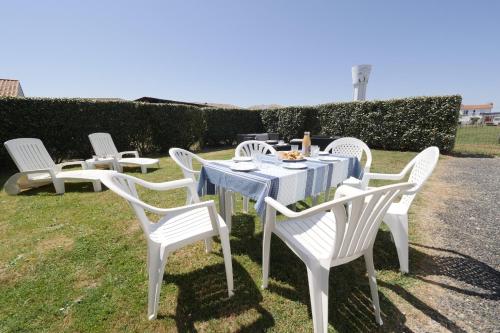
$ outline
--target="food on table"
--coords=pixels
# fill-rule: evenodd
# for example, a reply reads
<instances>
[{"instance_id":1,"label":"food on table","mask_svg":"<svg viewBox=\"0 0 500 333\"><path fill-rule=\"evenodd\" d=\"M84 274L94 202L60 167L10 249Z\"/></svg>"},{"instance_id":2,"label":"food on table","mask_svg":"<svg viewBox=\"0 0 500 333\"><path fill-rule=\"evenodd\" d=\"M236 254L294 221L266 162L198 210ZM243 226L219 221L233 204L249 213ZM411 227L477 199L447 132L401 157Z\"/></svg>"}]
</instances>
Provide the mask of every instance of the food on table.
<instances>
[{"instance_id":1,"label":"food on table","mask_svg":"<svg viewBox=\"0 0 500 333\"><path fill-rule=\"evenodd\" d=\"M305 157L298 151L286 151L284 152L280 152L280 157L284 160L301 160Z\"/></svg>"}]
</instances>

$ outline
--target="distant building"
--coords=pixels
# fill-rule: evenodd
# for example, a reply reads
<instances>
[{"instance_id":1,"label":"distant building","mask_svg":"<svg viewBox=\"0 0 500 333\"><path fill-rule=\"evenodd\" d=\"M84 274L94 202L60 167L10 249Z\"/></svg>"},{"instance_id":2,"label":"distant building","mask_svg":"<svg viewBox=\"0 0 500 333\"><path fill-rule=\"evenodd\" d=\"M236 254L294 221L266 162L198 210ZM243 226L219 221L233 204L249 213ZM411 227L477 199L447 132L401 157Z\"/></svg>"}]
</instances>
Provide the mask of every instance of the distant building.
<instances>
[{"instance_id":1,"label":"distant building","mask_svg":"<svg viewBox=\"0 0 500 333\"><path fill-rule=\"evenodd\" d=\"M460 124L465 124L463 125L472 124L492 124L494 116L499 116L500 112L493 112L493 102L488 104L470 105L461 105L460 110L460 115L459 120Z\"/></svg>"},{"instance_id":2,"label":"distant building","mask_svg":"<svg viewBox=\"0 0 500 333\"><path fill-rule=\"evenodd\" d=\"M24 94L20 83L18 80L6 79L0 79L0 97L24 97Z\"/></svg>"}]
</instances>

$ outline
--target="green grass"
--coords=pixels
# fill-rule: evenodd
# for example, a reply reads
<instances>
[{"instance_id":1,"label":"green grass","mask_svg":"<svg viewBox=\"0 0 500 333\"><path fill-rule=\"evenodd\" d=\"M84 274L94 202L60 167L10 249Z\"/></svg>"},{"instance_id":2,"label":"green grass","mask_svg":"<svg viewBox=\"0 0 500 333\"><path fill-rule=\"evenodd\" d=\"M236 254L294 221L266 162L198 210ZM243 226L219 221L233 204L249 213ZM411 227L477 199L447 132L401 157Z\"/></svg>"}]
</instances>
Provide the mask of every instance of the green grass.
<instances>
[{"instance_id":1,"label":"green grass","mask_svg":"<svg viewBox=\"0 0 500 333\"><path fill-rule=\"evenodd\" d=\"M124 331L151 332L199 331L206 332L310 332L312 328L306 270L302 262L275 237L272 241L270 282L268 290L261 290L261 226L253 211L248 214L237 213L234 217L231 239L236 295L228 300L220 245L216 240L213 253L205 254L201 242L178 251L169 257L162 289L158 320L148 321L146 315L147 299L146 245L143 235L132 211L126 202L110 191L94 193L90 184L69 184L63 196L55 195L53 187L47 186L15 196L0 195L0 332L87 332ZM372 313L369 288L363 260L359 259L351 263L332 269L330 276L330 304L329 319L332 331L344 332L359 331L378 331ZM389 294L393 291L405 291L418 280L412 275L401 275L398 270L397 255L386 229L381 229L375 245L375 263L377 268L384 325L383 330L400 331L405 321L405 315ZM373 171L397 172L416 154L412 153L374 151ZM134 175L152 181L163 181L181 178L180 171L169 158L161 158L162 168L144 175L130 170ZM155 205L171 207L184 204L184 194L181 190L163 193L140 192L144 200ZM201 154L208 159L230 158L233 154L232 149ZM241 212L240 199L236 211Z\"/></svg>"},{"instance_id":2,"label":"green grass","mask_svg":"<svg viewBox=\"0 0 500 333\"><path fill-rule=\"evenodd\" d=\"M499 141L500 133L500 126L465 126L458 128L457 133L454 150L454 152L461 154L471 154L500 156L500 145Z\"/></svg>"}]
</instances>

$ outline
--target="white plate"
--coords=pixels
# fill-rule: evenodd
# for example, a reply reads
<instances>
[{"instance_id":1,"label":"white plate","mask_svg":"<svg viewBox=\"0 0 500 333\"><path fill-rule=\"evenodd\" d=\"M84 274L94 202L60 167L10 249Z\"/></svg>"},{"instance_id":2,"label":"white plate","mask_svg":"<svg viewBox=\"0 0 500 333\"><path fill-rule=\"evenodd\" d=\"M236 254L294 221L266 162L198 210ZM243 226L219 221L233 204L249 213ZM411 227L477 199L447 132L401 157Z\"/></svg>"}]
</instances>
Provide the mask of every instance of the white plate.
<instances>
[{"instance_id":1,"label":"white plate","mask_svg":"<svg viewBox=\"0 0 500 333\"><path fill-rule=\"evenodd\" d=\"M300 163L286 163L282 164L283 167L289 169L305 169L307 168L307 164L298 162Z\"/></svg>"},{"instance_id":2,"label":"white plate","mask_svg":"<svg viewBox=\"0 0 500 333\"><path fill-rule=\"evenodd\" d=\"M239 163L234 163L230 165L231 170L236 171L241 171L245 172L250 171L258 169L257 168L255 164L251 162L243 162Z\"/></svg>"},{"instance_id":3,"label":"white plate","mask_svg":"<svg viewBox=\"0 0 500 333\"><path fill-rule=\"evenodd\" d=\"M318 154L318 155L323 156L327 156L330 154L328 152L320 151Z\"/></svg>"},{"instance_id":4,"label":"white plate","mask_svg":"<svg viewBox=\"0 0 500 333\"><path fill-rule=\"evenodd\" d=\"M252 161L252 157L245 156L242 156L238 157L234 157L231 159L235 162L250 162Z\"/></svg>"},{"instance_id":5,"label":"white plate","mask_svg":"<svg viewBox=\"0 0 500 333\"><path fill-rule=\"evenodd\" d=\"M336 161L340 161L340 159L335 157L327 156L320 156L318 159L321 161L332 162Z\"/></svg>"}]
</instances>

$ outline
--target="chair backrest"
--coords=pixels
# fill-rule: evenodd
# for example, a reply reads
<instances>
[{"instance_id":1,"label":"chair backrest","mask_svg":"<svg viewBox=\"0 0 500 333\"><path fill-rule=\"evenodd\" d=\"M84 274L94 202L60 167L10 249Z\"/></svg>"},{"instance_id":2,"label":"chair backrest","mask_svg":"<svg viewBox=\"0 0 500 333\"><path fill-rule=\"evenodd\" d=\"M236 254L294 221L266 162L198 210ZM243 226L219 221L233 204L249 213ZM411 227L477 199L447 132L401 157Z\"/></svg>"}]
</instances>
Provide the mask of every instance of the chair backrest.
<instances>
[{"instance_id":1,"label":"chair backrest","mask_svg":"<svg viewBox=\"0 0 500 333\"><path fill-rule=\"evenodd\" d=\"M330 208L335 216L336 228L335 242L332 247L331 256L331 261L353 258L358 256L368 249L373 246L380 224L389 207L396 197L413 186L415 184L407 183L400 183L381 187L367 191L360 191L361 193L356 195L339 199L323 204L326 208Z\"/></svg>"},{"instance_id":2,"label":"chair backrest","mask_svg":"<svg viewBox=\"0 0 500 333\"><path fill-rule=\"evenodd\" d=\"M113 156L118 154L118 150L117 150L110 134L108 133L93 133L88 135L89 138L94 151L96 155L100 156L113 155Z\"/></svg>"},{"instance_id":3,"label":"chair backrest","mask_svg":"<svg viewBox=\"0 0 500 333\"><path fill-rule=\"evenodd\" d=\"M202 164L202 165L206 163L206 160L189 151L179 148L172 148L168 151L170 156L174 161L181 169L185 178L191 178L197 181L197 176L201 172L193 169L193 158Z\"/></svg>"},{"instance_id":4,"label":"chair backrest","mask_svg":"<svg viewBox=\"0 0 500 333\"><path fill-rule=\"evenodd\" d=\"M236 147L235 154L236 157L247 156L251 157L256 154L265 154L269 153L275 155L276 151L272 146L264 142L255 140L248 140L250 141L245 141L241 143Z\"/></svg>"},{"instance_id":5,"label":"chair backrest","mask_svg":"<svg viewBox=\"0 0 500 333\"><path fill-rule=\"evenodd\" d=\"M18 168L21 172L38 170L43 169L55 169L56 166L45 147L40 139L34 138L20 138L7 141L4 144L9 154Z\"/></svg>"},{"instance_id":6,"label":"chair backrest","mask_svg":"<svg viewBox=\"0 0 500 333\"><path fill-rule=\"evenodd\" d=\"M366 156L366 160L364 168L364 172L368 172L371 166L372 158L371 152L368 146L362 141L356 138L352 137L344 137L336 140L330 143L325 149L326 152L337 155L352 157L356 157L361 162L362 157L364 152Z\"/></svg>"},{"instance_id":7,"label":"chair backrest","mask_svg":"<svg viewBox=\"0 0 500 333\"><path fill-rule=\"evenodd\" d=\"M421 152L416 156L408 163L403 172L408 171L411 167L411 172L407 181L416 185L408 191L408 194L403 195L401 199L400 203L404 205L406 208L408 210L417 193L418 193L427 179L429 178L436 166L439 158L439 148L434 146L427 148Z\"/></svg>"}]
</instances>

